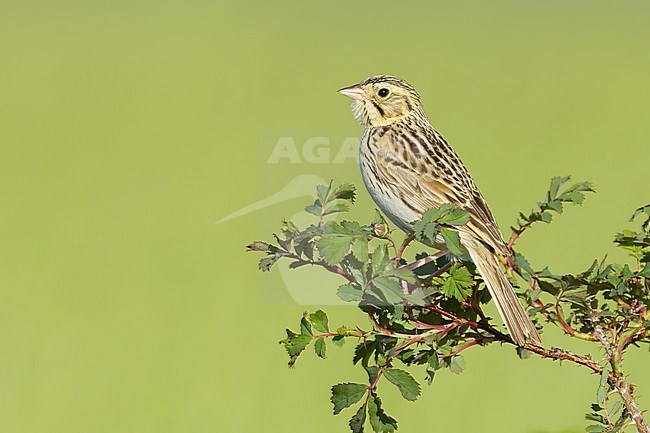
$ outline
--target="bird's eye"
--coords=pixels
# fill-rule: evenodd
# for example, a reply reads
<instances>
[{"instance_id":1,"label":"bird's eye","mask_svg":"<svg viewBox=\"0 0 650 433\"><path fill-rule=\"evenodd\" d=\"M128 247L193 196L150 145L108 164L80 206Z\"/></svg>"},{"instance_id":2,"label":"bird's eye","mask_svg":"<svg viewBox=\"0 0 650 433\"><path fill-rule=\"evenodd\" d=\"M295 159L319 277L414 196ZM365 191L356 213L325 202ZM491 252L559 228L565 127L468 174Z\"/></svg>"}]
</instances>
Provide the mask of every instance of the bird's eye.
<instances>
[{"instance_id":1,"label":"bird's eye","mask_svg":"<svg viewBox=\"0 0 650 433\"><path fill-rule=\"evenodd\" d=\"M381 88L380 90L379 88L378 95L383 98L384 98L388 96L390 92L389 91L387 88Z\"/></svg>"}]
</instances>

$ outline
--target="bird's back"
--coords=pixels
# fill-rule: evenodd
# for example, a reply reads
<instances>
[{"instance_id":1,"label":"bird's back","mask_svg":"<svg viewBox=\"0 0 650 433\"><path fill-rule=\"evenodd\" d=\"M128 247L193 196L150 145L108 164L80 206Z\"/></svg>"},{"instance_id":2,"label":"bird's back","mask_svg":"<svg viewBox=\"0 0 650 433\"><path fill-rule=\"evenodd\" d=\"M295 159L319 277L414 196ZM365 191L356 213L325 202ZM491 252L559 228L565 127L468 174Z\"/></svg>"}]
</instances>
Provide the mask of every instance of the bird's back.
<instances>
[{"instance_id":1,"label":"bird's back","mask_svg":"<svg viewBox=\"0 0 650 433\"><path fill-rule=\"evenodd\" d=\"M410 231L413 222L421 218L422 214L429 209L448 203L467 211L471 220L459 230L486 244L491 249L501 255L508 255L508 251L497 224L489 208L461 160L445 140L428 122L415 118L405 118L404 120L387 126L366 128L360 148L360 161L364 182L373 198L381 209L397 226L406 231Z\"/></svg>"}]
</instances>

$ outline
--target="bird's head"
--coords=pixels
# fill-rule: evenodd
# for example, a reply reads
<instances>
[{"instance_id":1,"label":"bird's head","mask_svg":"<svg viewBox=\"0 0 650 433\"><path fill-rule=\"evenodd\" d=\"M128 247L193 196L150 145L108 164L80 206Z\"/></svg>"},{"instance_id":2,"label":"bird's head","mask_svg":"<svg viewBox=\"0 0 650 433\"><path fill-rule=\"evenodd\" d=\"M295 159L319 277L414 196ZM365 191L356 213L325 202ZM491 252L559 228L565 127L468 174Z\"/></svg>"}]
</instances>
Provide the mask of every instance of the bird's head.
<instances>
[{"instance_id":1,"label":"bird's head","mask_svg":"<svg viewBox=\"0 0 650 433\"><path fill-rule=\"evenodd\" d=\"M372 127L386 126L399 121L411 115L424 115L419 94L411 85L400 79L392 76L381 75L371 77L357 84L339 90L338 92L352 99L353 114L364 125Z\"/></svg>"}]
</instances>

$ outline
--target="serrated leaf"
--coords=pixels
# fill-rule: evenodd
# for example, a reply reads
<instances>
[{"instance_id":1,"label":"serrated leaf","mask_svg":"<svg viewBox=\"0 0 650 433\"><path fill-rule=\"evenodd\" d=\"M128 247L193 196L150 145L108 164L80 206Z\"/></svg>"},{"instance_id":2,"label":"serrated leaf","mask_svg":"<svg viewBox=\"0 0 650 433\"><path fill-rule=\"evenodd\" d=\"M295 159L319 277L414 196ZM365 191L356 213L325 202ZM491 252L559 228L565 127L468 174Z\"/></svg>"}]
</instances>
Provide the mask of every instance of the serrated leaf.
<instances>
[{"instance_id":1,"label":"serrated leaf","mask_svg":"<svg viewBox=\"0 0 650 433\"><path fill-rule=\"evenodd\" d=\"M335 204L328 205L325 211L323 212L323 216L332 215L330 214L345 212L349 211L350 208L348 204L342 203L333 203Z\"/></svg>"},{"instance_id":2,"label":"serrated leaf","mask_svg":"<svg viewBox=\"0 0 650 433\"><path fill-rule=\"evenodd\" d=\"M281 341L280 343L283 344L290 358L289 363L289 367L293 367L297 359L302 352L312 340L312 336L308 334L296 334L288 329L286 331L287 335L286 339Z\"/></svg>"},{"instance_id":3,"label":"serrated leaf","mask_svg":"<svg viewBox=\"0 0 650 433\"><path fill-rule=\"evenodd\" d=\"M331 189L332 185L332 181L330 181L329 185L319 185L316 187L317 191L317 195L320 202L323 205L327 203L328 199Z\"/></svg>"},{"instance_id":4,"label":"serrated leaf","mask_svg":"<svg viewBox=\"0 0 650 433\"><path fill-rule=\"evenodd\" d=\"M322 228L322 233L324 238L330 237L331 235L338 236L348 236L351 238L354 233L350 229L348 224L341 224L335 221L329 221L324 224Z\"/></svg>"},{"instance_id":5,"label":"serrated leaf","mask_svg":"<svg viewBox=\"0 0 650 433\"><path fill-rule=\"evenodd\" d=\"M309 319L312 325L316 330L324 333L329 332L328 323L328 318L325 312L319 309L315 312L310 314Z\"/></svg>"},{"instance_id":6,"label":"serrated leaf","mask_svg":"<svg viewBox=\"0 0 650 433\"><path fill-rule=\"evenodd\" d=\"M317 355L321 358L326 358L326 343L324 337L319 337L315 342L314 348Z\"/></svg>"},{"instance_id":7,"label":"serrated leaf","mask_svg":"<svg viewBox=\"0 0 650 433\"><path fill-rule=\"evenodd\" d=\"M311 329L311 326L309 322L305 316L304 315L301 319L300 324L301 334L307 334L311 336L313 335L313 333Z\"/></svg>"},{"instance_id":8,"label":"serrated leaf","mask_svg":"<svg viewBox=\"0 0 650 433\"><path fill-rule=\"evenodd\" d=\"M462 255L463 251L460 240L460 237L457 231L444 227L440 229L440 233L444 240L447 247L452 254L457 255Z\"/></svg>"},{"instance_id":9,"label":"serrated leaf","mask_svg":"<svg viewBox=\"0 0 650 433\"><path fill-rule=\"evenodd\" d=\"M354 221L349 221L345 220L341 222L341 226L347 230L347 233L354 235L358 235L364 233L361 226L358 222Z\"/></svg>"},{"instance_id":10,"label":"serrated leaf","mask_svg":"<svg viewBox=\"0 0 650 433\"><path fill-rule=\"evenodd\" d=\"M393 305L397 304L401 302L403 298L403 290L401 285L399 281L395 279L387 277L380 276L376 277L372 280L372 285L389 305Z\"/></svg>"},{"instance_id":11,"label":"serrated leaf","mask_svg":"<svg viewBox=\"0 0 650 433\"><path fill-rule=\"evenodd\" d=\"M321 216L323 210L321 205L319 201L317 200L312 204L305 207L305 211L306 211L311 214L317 216Z\"/></svg>"},{"instance_id":12,"label":"serrated leaf","mask_svg":"<svg viewBox=\"0 0 650 433\"><path fill-rule=\"evenodd\" d=\"M273 255L275 256L265 257L260 260L257 268L263 272L266 272L270 270L270 268L282 257L279 255Z\"/></svg>"},{"instance_id":13,"label":"serrated leaf","mask_svg":"<svg viewBox=\"0 0 650 433\"><path fill-rule=\"evenodd\" d=\"M384 370L383 376L399 388L402 395L406 400L415 401L419 397L421 390L420 386L416 380L406 371L394 368L389 368Z\"/></svg>"},{"instance_id":14,"label":"serrated leaf","mask_svg":"<svg viewBox=\"0 0 650 433\"><path fill-rule=\"evenodd\" d=\"M424 223L428 223L435 222L441 215L445 208L441 207L439 208L432 208L424 212L422 216L421 221Z\"/></svg>"},{"instance_id":15,"label":"serrated leaf","mask_svg":"<svg viewBox=\"0 0 650 433\"><path fill-rule=\"evenodd\" d=\"M332 341L336 346L341 347L345 344L345 337L342 335L337 335L332 338Z\"/></svg>"},{"instance_id":16,"label":"serrated leaf","mask_svg":"<svg viewBox=\"0 0 650 433\"><path fill-rule=\"evenodd\" d=\"M616 401L612 406L609 413L609 417L612 418L614 417L621 408L622 406L622 402L620 401Z\"/></svg>"},{"instance_id":17,"label":"serrated leaf","mask_svg":"<svg viewBox=\"0 0 650 433\"><path fill-rule=\"evenodd\" d=\"M517 355L518 355L520 359L524 360L529 359L531 355L531 351L528 350L524 348L518 346L516 349Z\"/></svg>"},{"instance_id":18,"label":"serrated leaf","mask_svg":"<svg viewBox=\"0 0 650 433\"><path fill-rule=\"evenodd\" d=\"M340 263L343 259L348 254L352 240L352 237L347 235L330 235L322 238L318 241L317 246L323 260L327 263L332 265Z\"/></svg>"},{"instance_id":19,"label":"serrated leaf","mask_svg":"<svg viewBox=\"0 0 650 433\"><path fill-rule=\"evenodd\" d=\"M400 267L398 268L393 268L388 270L381 275L386 276L390 276L398 278L412 284L416 283L416 278L414 272L404 267Z\"/></svg>"},{"instance_id":20,"label":"serrated leaf","mask_svg":"<svg viewBox=\"0 0 650 433\"><path fill-rule=\"evenodd\" d=\"M539 219L544 222L547 223L548 223L552 222L553 218L553 215L546 211L539 214Z\"/></svg>"},{"instance_id":21,"label":"serrated leaf","mask_svg":"<svg viewBox=\"0 0 650 433\"><path fill-rule=\"evenodd\" d=\"M558 176L551 179L549 190L549 196L547 201L554 200L557 196L560 187L566 183L570 178L570 176Z\"/></svg>"},{"instance_id":22,"label":"serrated leaf","mask_svg":"<svg viewBox=\"0 0 650 433\"><path fill-rule=\"evenodd\" d=\"M459 374L463 372L466 367L466 364L464 359L462 355L456 355L451 358L450 365L450 370L455 374Z\"/></svg>"},{"instance_id":23,"label":"serrated leaf","mask_svg":"<svg viewBox=\"0 0 650 433\"><path fill-rule=\"evenodd\" d=\"M467 224L469 220L469 214L461 209L454 208L437 220L440 224L444 224L458 226Z\"/></svg>"},{"instance_id":24,"label":"serrated leaf","mask_svg":"<svg viewBox=\"0 0 650 433\"><path fill-rule=\"evenodd\" d=\"M530 264L526 258L522 255L518 253L515 253L515 260L518 265L524 270L528 273L532 275L536 273L535 272Z\"/></svg>"},{"instance_id":25,"label":"serrated leaf","mask_svg":"<svg viewBox=\"0 0 650 433\"><path fill-rule=\"evenodd\" d=\"M609 429L608 428L602 425L590 425L586 428L586 432L589 433L602 433L607 431Z\"/></svg>"},{"instance_id":26,"label":"serrated leaf","mask_svg":"<svg viewBox=\"0 0 650 433\"><path fill-rule=\"evenodd\" d=\"M437 353L435 351L427 357L427 362L432 369L436 370L440 368L440 360Z\"/></svg>"},{"instance_id":27,"label":"serrated leaf","mask_svg":"<svg viewBox=\"0 0 650 433\"><path fill-rule=\"evenodd\" d=\"M435 243L436 238L441 229L440 225L433 223L426 223L422 230L422 236L425 242Z\"/></svg>"},{"instance_id":28,"label":"serrated leaf","mask_svg":"<svg viewBox=\"0 0 650 433\"><path fill-rule=\"evenodd\" d=\"M543 206L543 209L550 209L560 214L563 213L563 206L561 201L557 200L553 200L548 202Z\"/></svg>"},{"instance_id":29,"label":"serrated leaf","mask_svg":"<svg viewBox=\"0 0 650 433\"><path fill-rule=\"evenodd\" d=\"M377 246L373 252L371 260L373 275L376 275L381 273L389 262L389 258L386 244L382 244Z\"/></svg>"},{"instance_id":30,"label":"serrated leaf","mask_svg":"<svg viewBox=\"0 0 650 433\"><path fill-rule=\"evenodd\" d=\"M374 383L380 370L378 366L365 366L364 364L364 368L368 376L368 381L370 384Z\"/></svg>"},{"instance_id":31,"label":"serrated leaf","mask_svg":"<svg viewBox=\"0 0 650 433\"><path fill-rule=\"evenodd\" d=\"M363 292L352 284L346 284L339 287L337 293L339 297L344 301L349 302L359 302L362 300Z\"/></svg>"},{"instance_id":32,"label":"serrated leaf","mask_svg":"<svg viewBox=\"0 0 650 433\"><path fill-rule=\"evenodd\" d=\"M397 421L393 418L386 414L382 407L381 399L374 393L368 402L368 414L373 431L377 433L393 433L397 428Z\"/></svg>"},{"instance_id":33,"label":"serrated leaf","mask_svg":"<svg viewBox=\"0 0 650 433\"><path fill-rule=\"evenodd\" d=\"M334 198L347 200L354 203L355 197L355 186L351 184L346 184L341 185L336 188L333 194L332 194Z\"/></svg>"},{"instance_id":34,"label":"serrated leaf","mask_svg":"<svg viewBox=\"0 0 650 433\"><path fill-rule=\"evenodd\" d=\"M417 240L421 242L425 241L425 238L423 233L427 225L428 224L421 221L416 221L413 225L413 232Z\"/></svg>"},{"instance_id":35,"label":"serrated leaf","mask_svg":"<svg viewBox=\"0 0 650 433\"><path fill-rule=\"evenodd\" d=\"M353 359L353 364L355 365L361 361L361 364L365 367L367 367L368 362L375 350L375 345L370 342L366 341L358 344L355 348Z\"/></svg>"},{"instance_id":36,"label":"serrated leaf","mask_svg":"<svg viewBox=\"0 0 650 433\"><path fill-rule=\"evenodd\" d=\"M608 373L607 369L603 368L597 392L597 401L601 407L605 407L604 403L610 388L607 381L608 377Z\"/></svg>"},{"instance_id":37,"label":"serrated leaf","mask_svg":"<svg viewBox=\"0 0 650 433\"><path fill-rule=\"evenodd\" d=\"M461 302L465 300L471 294L471 290L474 285L474 281L470 272L463 266L456 262L449 270L449 275L445 280L442 291L445 296L449 298L455 298Z\"/></svg>"},{"instance_id":38,"label":"serrated leaf","mask_svg":"<svg viewBox=\"0 0 650 433\"><path fill-rule=\"evenodd\" d=\"M368 259L368 238L364 236L360 236L355 238L352 247L352 251L355 258L361 262L366 262Z\"/></svg>"},{"instance_id":39,"label":"serrated leaf","mask_svg":"<svg viewBox=\"0 0 650 433\"><path fill-rule=\"evenodd\" d=\"M350 429L354 433L364 433L364 426L366 418L366 405L364 404L359 407L356 413L352 417L349 422Z\"/></svg>"},{"instance_id":40,"label":"serrated leaf","mask_svg":"<svg viewBox=\"0 0 650 433\"><path fill-rule=\"evenodd\" d=\"M265 242L260 241L256 241L246 246L247 250L251 251L266 252L270 250L271 246L270 244Z\"/></svg>"},{"instance_id":41,"label":"serrated leaf","mask_svg":"<svg viewBox=\"0 0 650 433\"><path fill-rule=\"evenodd\" d=\"M334 407L333 411L335 415L339 413L344 409L358 402L366 393L368 389L366 385L355 383L342 383L332 386L331 391L331 401Z\"/></svg>"}]
</instances>

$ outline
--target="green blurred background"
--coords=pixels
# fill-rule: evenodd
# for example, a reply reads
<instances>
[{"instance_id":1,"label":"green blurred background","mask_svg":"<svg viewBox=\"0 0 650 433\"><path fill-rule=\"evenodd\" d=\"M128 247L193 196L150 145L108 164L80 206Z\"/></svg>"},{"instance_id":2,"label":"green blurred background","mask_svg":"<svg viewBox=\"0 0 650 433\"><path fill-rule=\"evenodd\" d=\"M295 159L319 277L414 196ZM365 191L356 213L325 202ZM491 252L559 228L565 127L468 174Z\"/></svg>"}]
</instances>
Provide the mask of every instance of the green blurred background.
<instances>
[{"instance_id":1,"label":"green blurred background","mask_svg":"<svg viewBox=\"0 0 650 433\"><path fill-rule=\"evenodd\" d=\"M278 191L299 174L362 184L355 162L266 164L276 136L327 135L341 137L360 133L345 100L334 91L376 73L390 73L407 79L420 90L429 116L466 162L506 233L518 210L530 208L543 193L551 176L567 174L594 182L599 192L581 208L572 209L550 227L541 227L521 241L521 248L536 265L548 264L560 272L585 268L594 257L613 252L612 237L635 208L648 202L650 31L648 2L561 1L371 2L279 2L0 0L0 283L0 432L346 432L348 414L332 417L328 389L335 382L363 380L363 373L350 365L352 347L331 348L325 362L308 353L293 370L286 369L286 356L277 342L305 309L318 308L293 303L278 272L258 274L255 255L244 253L244 244L269 234L309 200L302 196L217 225L216 220ZM386 411L400 420L400 431L443 431L554 432L584 429L583 415L596 392L597 378L576 367L538 359L519 360L512 349L495 346L467 352L468 370L461 375L440 374L417 403L405 403L393 389L384 389ZM650 408L650 377L646 350L633 350L626 363L645 410ZM351 306L328 306L331 324L366 325L364 318ZM366 220L374 206L362 190L353 215ZM546 333L547 345L565 344L560 333Z\"/></svg>"}]
</instances>

